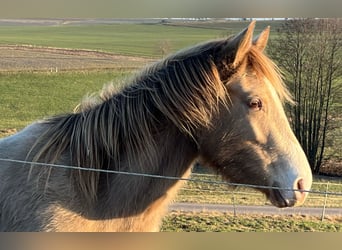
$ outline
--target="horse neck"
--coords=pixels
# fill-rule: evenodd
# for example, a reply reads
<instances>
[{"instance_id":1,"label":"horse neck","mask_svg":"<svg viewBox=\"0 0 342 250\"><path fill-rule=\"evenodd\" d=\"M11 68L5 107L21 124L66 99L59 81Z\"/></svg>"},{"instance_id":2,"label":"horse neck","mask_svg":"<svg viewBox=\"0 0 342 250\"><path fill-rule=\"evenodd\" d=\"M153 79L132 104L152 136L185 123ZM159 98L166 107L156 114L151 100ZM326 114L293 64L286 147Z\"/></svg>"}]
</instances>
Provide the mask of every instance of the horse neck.
<instances>
[{"instance_id":1,"label":"horse neck","mask_svg":"<svg viewBox=\"0 0 342 250\"><path fill-rule=\"evenodd\" d=\"M171 189L178 181L176 180L148 177L124 175L111 175L107 194L100 203L104 206L98 210L110 212L103 216L112 218L118 216L133 216L142 213L152 204L163 197L168 196ZM159 133L158 138L155 138L158 155L154 159L153 166L145 166L145 174L149 174L162 176L181 177L188 171L197 155L197 149L194 143L188 138L181 133L174 126L170 126L170 128ZM130 166L130 172L141 172L141 164L137 159L136 166ZM129 163L134 165L134 162Z\"/></svg>"}]
</instances>

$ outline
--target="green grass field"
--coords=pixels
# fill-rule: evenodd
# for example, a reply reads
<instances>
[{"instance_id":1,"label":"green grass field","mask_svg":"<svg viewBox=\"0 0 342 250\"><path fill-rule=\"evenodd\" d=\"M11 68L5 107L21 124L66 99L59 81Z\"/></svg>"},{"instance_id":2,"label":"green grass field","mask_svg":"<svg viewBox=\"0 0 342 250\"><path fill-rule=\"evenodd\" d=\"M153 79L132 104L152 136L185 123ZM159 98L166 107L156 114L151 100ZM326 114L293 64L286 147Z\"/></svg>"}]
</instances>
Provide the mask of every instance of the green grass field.
<instances>
[{"instance_id":1,"label":"green grass field","mask_svg":"<svg viewBox=\"0 0 342 250\"><path fill-rule=\"evenodd\" d=\"M172 52L191 45L204 41L237 33L248 26L249 22L236 22L210 23L197 23L166 25L158 24L122 24L100 25L89 25L71 26L67 25L55 26L0 26L0 44L20 44L66 48L96 50L110 52L118 54L148 57L160 57L161 53L159 48L162 41L167 41L170 47L168 52ZM260 32L261 30L269 25L275 30L281 25L280 21L262 21L257 23L256 32ZM274 31L273 35L277 34Z\"/></svg>"},{"instance_id":2,"label":"green grass field","mask_svg":"<svg viewBox=\"0 0 342 250\"><path fill-rule=\"evenodd\" d=\"M216 38L221 34L222 30L159 25L117 24L114 25L101 25L79 26L50 26L46 27L36 26L0 26L0 44L26 44L40 46L80 49L86 49L103 51L126 55L149 57L158 57L161 55L158 48L161 41L168 41L170 48L170 52L205 40Z\"/></svg>"},{"instance_id":3,"label":"green grass field","mask_svg":"<svg viewBox=\"0 0 342 250\"><path fill-rule=\"evenodd\" d=\"M128 73L124 71L103 71L83 72L42 73L0 73L0 87L1 91L0 98L0 130L4 131L7 129L21 129L25 126L34 121L49 116L73 111L74 107L80 102L85 95L98 92L102 88L104 84L108 83L115 79L119 81Z\"/></svg>"}]
</instances>

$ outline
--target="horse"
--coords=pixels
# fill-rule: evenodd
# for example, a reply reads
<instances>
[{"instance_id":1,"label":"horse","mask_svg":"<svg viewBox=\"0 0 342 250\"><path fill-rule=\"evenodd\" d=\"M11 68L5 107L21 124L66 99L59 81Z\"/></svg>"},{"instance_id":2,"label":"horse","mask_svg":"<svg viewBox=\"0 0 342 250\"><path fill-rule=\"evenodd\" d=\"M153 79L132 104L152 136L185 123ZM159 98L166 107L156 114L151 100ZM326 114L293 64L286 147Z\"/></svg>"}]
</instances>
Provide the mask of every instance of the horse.
<instances>
[{"instance_id":1,"label":"horse","mask_svg":"<svg viewBox=\"0 0 342 250\"><path fill-rule=\"evenodd\" d=\"M311 170L303 150L292 132L283 107L285 102L292 102L291 95L283 82L280 70L264 51L269 37L270 27L265 28L257 37L253 38L255 20L235 36L210 40L179 51L147 66L138 73L134 74L121 89L108 88L99 95L80 104L76 111L37 121L15 134L0 140L0 231L159 231L169 204L191 173L192 166L196 162L213 169L227 182L254 185L275 206L282 208L303 204L311 187L312 181ZM162 176L174 178L154 178L154 176Z\"/></svg>"}]
</instances>

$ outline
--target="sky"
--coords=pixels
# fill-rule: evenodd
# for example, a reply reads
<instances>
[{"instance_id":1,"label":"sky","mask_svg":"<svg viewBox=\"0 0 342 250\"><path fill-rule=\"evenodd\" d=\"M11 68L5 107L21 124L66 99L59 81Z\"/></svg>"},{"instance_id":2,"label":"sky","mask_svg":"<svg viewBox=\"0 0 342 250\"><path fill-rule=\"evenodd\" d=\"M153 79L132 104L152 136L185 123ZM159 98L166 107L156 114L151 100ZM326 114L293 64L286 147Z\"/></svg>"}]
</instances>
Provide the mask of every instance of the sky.
<instances>
[{"instance_id":1,"label":"sky","mask_svg":"<svg viewBox=\"0 0 342 250\"><path fill-rule=\"evenodd\" d=\"M262 0L255 1L245 0L235 1L231 0L1 0L0 11L0 18L121 18L182 17L341 17L342 1L338 0Z\"/></svg>"}]
</instances>

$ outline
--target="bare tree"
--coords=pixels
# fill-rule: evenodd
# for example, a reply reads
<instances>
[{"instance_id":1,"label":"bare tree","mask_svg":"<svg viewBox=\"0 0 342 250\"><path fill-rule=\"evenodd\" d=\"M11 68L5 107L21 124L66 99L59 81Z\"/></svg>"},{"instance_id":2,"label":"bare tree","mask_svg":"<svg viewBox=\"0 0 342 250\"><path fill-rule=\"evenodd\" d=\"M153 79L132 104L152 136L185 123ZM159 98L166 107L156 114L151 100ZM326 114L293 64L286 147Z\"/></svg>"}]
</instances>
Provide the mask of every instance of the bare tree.
<instances>
[{"instance_id":1,"label":"bare tree","mask_svg":"<svg viewBox=\"0 0 342 250\"><path fill-rule=\"evenodd\" d=\"M341 58L342 52L342 19L293 19L285 21L277 37L273 39L270 53L284 73L285 77L285 81L290 88L294 96L297 105L288 107L288 112L293 129L307 156L313 172L318 173L322 164L331 114L331 105L335 94L337 94L342 82L341 70L342 66L342 62Z\"/></svg>"}]
</instances>

